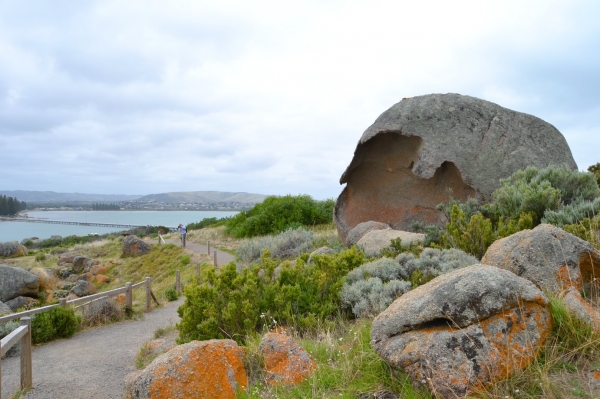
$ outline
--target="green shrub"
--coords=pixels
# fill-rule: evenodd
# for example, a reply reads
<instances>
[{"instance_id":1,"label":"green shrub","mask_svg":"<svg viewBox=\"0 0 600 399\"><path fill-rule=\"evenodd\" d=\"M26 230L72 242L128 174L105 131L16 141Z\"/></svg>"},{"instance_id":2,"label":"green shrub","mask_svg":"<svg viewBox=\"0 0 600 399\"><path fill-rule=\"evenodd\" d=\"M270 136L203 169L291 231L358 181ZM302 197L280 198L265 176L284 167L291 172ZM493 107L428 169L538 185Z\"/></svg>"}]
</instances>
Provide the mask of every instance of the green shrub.
<instances>
[{"instance_id":1,"label":"green shrub","mask_svg":"<svg viewBox=\"0 0 600 399\"><path fill-rule=\"evenodd\" d=\"M38 253L37 253L35 257L35 260L40 262L46 260L46 254L42 252Z\"/></svg>"},{"instance_id":2,"label":"green shrub","mask_svg":"<svg viewBox=\"0 0 600 399\"><path fill-rule=\"evenodd\" d=\"M178 299L178 295L175 289L171 288L169 288L164 291L165 298L169 301L174 301Z\"/></svg>"},{"instance_id":3,"label":"green shrub","mask_svg":"<svg viewBox=\"0 0 600 399\"><path fill-rule=\"evenodd\" d=\"M596 177L598 186L600 186L600 162L596 164L589 167L587 168L588 172L593 173L595 176Z\"/></svg>"},{"instance_id":4,"label":"green shrub","mask_svg":"<svg viewBox=\"0 0 600 399\"><path fill-rule=\"evenodd\" d=\"M293 267L288 260L279 265L271 258L269 252L265 251L262 256L262 264L244 268L239 272L233 262L218 269L211 266L203 270L200 276L185 287L185 302L178 310L181 320L177 327L180 331L178 342L183 343L196 339L201 340L216 338L231 338L243 343L247 335L265 326L264 320L274 320L279 324L295 326L301 328L314 329L320 321L323 321L339 310L339 295L346 273L364 263L364 254L353 248L334 255L317 255L313 257L313 262L309 267L302 258L298 258ZM281 266L276 274L275 270L276 266Z\"/></svg>"},{"instance_id":5,"label":"green shrub","mask_svg":"<svg viewBox=\"0 0 600 399\"><path fill-rule=\"evenodd\" d=\"M32 320L32 342L36 344L50 341L57 338L66 338L70 337L78 330L81 319L75 312L72 307L67 307L59 306L46 312L37 314Z\"/></svg>"},{"instance_id":6,"label":"green shrub","mask_svg":"<svg viewBox=\"0 0 600 399\"><path fill-rule=\"evenodd\" d=\"M267 236L253 239L241 244L237 251L237 257L245 263L250 263L260 258L264 250L268 250L273 257L280 259L288 259L297 257L305 252L309 252L313 246L313 232L301 228L287 230L274 236Z\"/></svg>"},{"instance_id":7,"label":"green shrub","mask_svg":"<svg viewBox=\"0 0 600 399\"><path fill-rule=\"evenodd\" d=\"M183 266L188 265L191 261L190 256L186 254L181 257L181 263Z\"/></svg>"},{"instance_id":8,"label":"green shrub","mask_svg":"<svg viewBox=\"0 0 600 399\"><path fill-rule=\"evenodd\" d=\"M463 267L478 263L476 259L459 250L453 249L441 250L426 247L417 259L412 253L405 253L398 255L396 259L382 258L365 264L349 272L346 277L346 281L340 293L340 297L342 306L350 309L356 317L367 317L376 315L382 311L397 298L410 290L429 281L438 276Z\"/></svg>"},{"instance_id":9,"label":"green shrub","mask_svg":"<svg viewBox=\"0 0 600 399\"><path fill-rule=\"evenodd\" d=\"M555 211L548 210L544 214L542 221L544 223L549 223L561 227L565 225L574 224L578 223L586 218L592 218L597 215L600 215L600 198L596 198L592 201L577 201L571 204L562 207Z\"/></svg>"},{"instance_id":10,"label":"green shrub","mask_svg":"<svg viewBox=\"0 0 600 399\"><path fill-rule=\"evenodd\" d=\"M293 228L331 223L333 214L334 200L317 201L307 195L292 196L288 195L283 197L269 196L261 203L256 205L248 211L243 211L231 218L227 223L226 233L239 238L260 236L278 233Z\"/></svg>"},{"instance_id":11,"label":"green shrub","mask_svg":"<svg viewBox=\"0 0 600 399\"><path fill-rule=\"evenodd\" d=\"M208 227L215 227L228 224L227 223L232 217L228 217L220 218L213 217L211 218L206 218L198 222L187 224L187 231L202 229Z\"/></svg>"}]
</instances>

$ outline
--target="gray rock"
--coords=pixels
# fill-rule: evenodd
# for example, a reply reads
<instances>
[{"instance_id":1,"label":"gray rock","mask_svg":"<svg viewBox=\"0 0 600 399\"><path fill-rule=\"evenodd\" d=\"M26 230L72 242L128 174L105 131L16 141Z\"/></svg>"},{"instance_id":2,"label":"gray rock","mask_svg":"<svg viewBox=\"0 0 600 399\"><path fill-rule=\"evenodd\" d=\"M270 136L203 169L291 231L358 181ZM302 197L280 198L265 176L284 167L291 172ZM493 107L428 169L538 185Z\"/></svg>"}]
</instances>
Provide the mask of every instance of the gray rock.
<instances>
[{"instance_id":1,"label":"gray rock","mask_svg":"<svg viewBox=\"0 0 600 399\"><path fill-rule=\"evenodd\" d=\"M19 308L24 308L28 309L32 303L36 303L35 299L28 297L20 296L13 299L6 301L5 303L13 312L17 312Z\"/></svg>"},{"instance_id":2,"label":"gray rock","mask_svg":"<svg viewBox=\"0 0 600 399\"><path fill-rule=\"evenodd\" d=\"M593 281L594 277L600 276L600 252L594 249L589 242L583 240L557 227L547 224L542 224L531 230L524 230L495 242L489 247L481 262L508 270L531 281L543 291L558 295L572 287L581 290L582 284Z\"/></svg>"},{"instance_id":3,"label":"gray rock","mask_svg":"<svg viewBox=\"0 0 600 399\"><path fill-rule=\"evenodd\" d=\"M323 246L314 251L310 253L307 263L312 265L313 261L313 256L316 255L333 255L337 252L336 251L326 246Z\"/></svg>"},{"instance_id":4,"label":"gray rock","mask_svg":"<svg viewBox=\"0 0 600 399\"><path fill-rule=\"evenodd\" d=\"M346 239L346 245L351 246L357 244L360 239L367 233L373 230L386 230L391 228L388 224L374 221L368 221L360 223L350 230Z\"/></svg>"},{"instance_id":5,"label":"gray rock","mask_svg":"<svg viewBox=\"0 0 600 399\"><path fill-rule=\"evenodd\" d=\"M13 311L9 306L2 302L0 302L0 316L1 316L13 313Z\"/></svg>"},{"instance_id":6,"label":"gray rock","mask_svg":"<svg viewBox=\"0 0 600 399\"><path fill-rule=\"evenodd\" d=\"M473 389L507 377L524 368L535 358L551 329L551 320L545 295L529 281L519 277L508 271L480 264L460 269L436 278L430 282L407 293L395 301L373 321L371 333L371 346L393 367L403 369L416 385L427 384L430 390L441 397L464 397Z\"/></svg>"},{"instance_id":7,"label":"gray rock","mask_svg":"<svg viewBox=\"0 0 600 399\"><path fill-rule=\"evenodd\" d=\"M53 235L49 238L55 240L62 240L63 238L62 236L58 235Z\"/></svg>"},{"instance_id":8,"label":"gray rock","mask_svg":"<svg viewBox=\"0 0 600 399\"><path fill-rule=\"evenodd\" d=\"M0 257L9 257L22 256L27 255L27 248L16 241L10 242L0 242Z\"/></svg>"},{"instance_id":9,"label":"gray rock","mask_svg":"<svg viewBox=\"0 0 600 399\"><path fill-rule=\"evenodd\" d=\"M357 246L358 248L363 250L368 257L375 257L380 256L382 250L390 247L391 240L399 238L402 240L402 244L405 245L418 241L422 242L425 238L425 234L406 232L407 231L394 230L388 229L390 230L372 230L367 233L358 241Z\"/></svg>"},{"instance_id":10,"label":"gray rock","mask_svg":"<svg viewBox=\"0 0 600 399\"><path fill-rule=\"evenodd\" d=\"M553 126L536 117L507 109L487 101L457 94L432 94L402 100L383 113L363 134L358 144L352 161L340 179L341 184L347 184L337 200L334 213L334 219L343 243L352 228L362 222L373 220L389 224L394 229L409 230L414 220L442 225L446 218L435 208L438 203L448 202L450 188L452 197L463 201L470 197L487 200L499 185L499 179L508 177L518 170L531 166L542 168L552 164L560 165L564 164L573 169L577 168L567 143L561 133Z\"/></svg>"},{"instance_id":11,"label":"gray rock","mask_svg":"<svg viewBox=\"0 0 600 399\"><path fill-rule=\"evenodd\" d=\"M123 254L128 255L140 255L145 254L150 252L151 248L150 244L146 243L141 239L135 236L130 235L123 239L122 248Z\"/></svg>"},{"instance_id":12,"label":"gray rock","mask_svg":"<svg viewBox=\"0 0 600 399\"><path fill-rule=\"evenodd\" d=\"M35 296L38 291L40 283L39 277L25 270L0 264L0 301L5 302L19 296Z\"/></svg>"},{"instance_id":13,"label":"gray rock","mask_svg":"<svg viewBox=\"0 0 600 399\"><path fill-rule=\"evenodd\" d=\"M93 260L89 258L82 256L76 256L73 260L72 267L75 272L78 273L85 271L85 269L89 270L93 264Z\"/></svg>"},{"instance_id":14,"label":"gray rock","mask_svg":"<svg viewBox=\"0 0 600 399\"><path fill-rule=\"evenodd\" d=\"M86 281L82 280L77 280L79 281L76 281L75 285L70 291L70 293L72 293L80 297L88 296L96 293L97 292L97 288L92 284Z\"/></svg>"},{"instance_id":15,"label":"gray rock","mask_svg":"<svg viewBox=\"0 0 600 399\"><path fill-rule=\"evenodd\" d=\"M81 254L72 252L69 252L61 254L57 262L59 265L63 263L72 264L76 257L78 257L82 256Z\"/></svg>"}]
</instances>

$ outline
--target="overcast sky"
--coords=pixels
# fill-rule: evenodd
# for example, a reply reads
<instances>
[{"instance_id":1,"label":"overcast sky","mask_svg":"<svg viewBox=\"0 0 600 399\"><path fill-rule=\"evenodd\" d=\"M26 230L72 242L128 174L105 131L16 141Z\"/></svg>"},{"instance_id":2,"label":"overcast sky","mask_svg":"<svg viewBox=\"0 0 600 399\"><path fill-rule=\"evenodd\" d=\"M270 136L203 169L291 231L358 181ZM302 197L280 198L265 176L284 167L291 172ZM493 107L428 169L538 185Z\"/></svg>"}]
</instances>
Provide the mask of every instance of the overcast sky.
<instances>
[{"instance_id":1,"label":"overcast sky","mask_svg":"<svg viewBox=\"0 0 600 399\"><path fill-rule=\"evenodd\" d=\"M514 110L533 114L556 126L565 136L580 170L600 160L600 1L326 1L56 1L0 0L0 189L117 194L145 194L175 191L218 190L284 195L306 193L320 199L338 196L342 189L338 183L364 130L385 110L405 97L434 93L458 93L482 98Z\"/></svg>"}]
</instances>

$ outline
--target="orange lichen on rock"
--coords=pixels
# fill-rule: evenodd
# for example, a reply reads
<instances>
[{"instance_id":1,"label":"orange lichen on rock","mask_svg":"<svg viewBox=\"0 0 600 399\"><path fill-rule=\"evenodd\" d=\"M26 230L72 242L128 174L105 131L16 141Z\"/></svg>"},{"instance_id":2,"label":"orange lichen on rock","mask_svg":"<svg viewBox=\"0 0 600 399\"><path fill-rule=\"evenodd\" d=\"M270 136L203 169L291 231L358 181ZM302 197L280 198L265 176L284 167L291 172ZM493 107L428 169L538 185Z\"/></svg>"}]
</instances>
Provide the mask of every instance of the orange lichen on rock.
<instances>
[{"instance_id":1,"label":"orange lichen on rock","mask_svg":"<svg viewBox=\"0 0 600 399\"><path fill-rule=\"evenodd\" d=\"M267 333L263 338L259 347L259 351L263 354L265 362L265 374L267 383L273 385L281 383L288 384L297 384L305 380L310 373L316 368L316 365L308 353L292 339L287 330L282 331L276 331Z\"/></svg>"},{"instance_id":2,"label":"orange lichen on rock","mask_svg":"<svg viewBox=\"0 0 600 399\"><path fill-rule=\"evenodd\" d=\"M110 280L111 279L107 276L100 274L99 274L95 276L96 281L99 283L108 283Z\"/></svg>"},{"instance_id":3,"label":"orange lichen on rock","mask_svg":"<svg viewBox=\"0 0 600 399\"><path fill-rule=\"evenodd\" d=\"M582 283L582 277L580 273L571 273L571 270L567 264L565 264L559 268L556 277L557 281L560 286L560 289L564 291L573 288L580 290Z\"/></svg>"},{"instance_id":4,"label":"orange lichen on rock","mask_svg":"<svg viewBox=\"0 0 600 399\"><path fill-rule=\"evenodd\" d=\"M246 389L248 383L247 376L243 361L246 352L231 340L209 340L207 341L193 341L187 344L178 346L154 360L145 370L126 379L126 397L134 399L148 398L157 399L174 399L197 398L234 399L237 390Z\"/></svg>"}]
</instances>

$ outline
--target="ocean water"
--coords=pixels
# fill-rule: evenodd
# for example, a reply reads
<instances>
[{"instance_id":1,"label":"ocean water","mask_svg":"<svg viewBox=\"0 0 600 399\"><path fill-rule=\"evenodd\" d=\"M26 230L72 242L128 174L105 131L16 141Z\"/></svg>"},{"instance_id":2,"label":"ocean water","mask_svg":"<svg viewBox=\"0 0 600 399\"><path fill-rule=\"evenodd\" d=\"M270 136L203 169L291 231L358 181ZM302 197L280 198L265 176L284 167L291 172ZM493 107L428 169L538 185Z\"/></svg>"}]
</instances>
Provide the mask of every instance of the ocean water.
<instances>
[{"instance_id":1,"label":"ocean water","mask_svg":"<svg viewBox=\"0 0 600 399\"><path fill-rule=\"evenodd\" d=\"M238 213L234 211L38 211L26 213L33 218L41 218L50 220L67 221L126 224L137 225L160 225L170 227L175 227L180 223L187 224L200 221L206 218L220 218L232 216ZM102 234L117 232L124 229L102 227L21 222L8 222L0 221L0 242L20 241L26 238L37 237L41 239L48 238L53 235L59 235L65 237L71 235L77 235L81 236L95 233Z\"/></svg>"}]
</instances>

